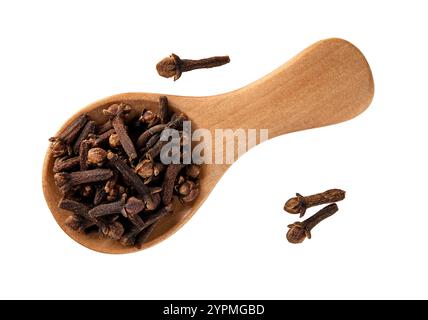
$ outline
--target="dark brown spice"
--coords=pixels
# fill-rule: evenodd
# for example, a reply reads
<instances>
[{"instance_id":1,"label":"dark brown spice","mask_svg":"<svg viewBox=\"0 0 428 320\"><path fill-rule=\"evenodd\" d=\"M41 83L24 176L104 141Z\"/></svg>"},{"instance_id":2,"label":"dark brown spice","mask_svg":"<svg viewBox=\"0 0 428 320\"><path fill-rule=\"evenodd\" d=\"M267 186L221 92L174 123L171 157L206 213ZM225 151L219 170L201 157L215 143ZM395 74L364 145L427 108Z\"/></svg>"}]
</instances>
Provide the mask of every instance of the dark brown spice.
<instances>
[{"instance_id":1,"label":"dark brown spice","mask_svg":"<svg viewBox=\"0 0 428 320\"><path fill-rule=\"evenodd\" d=\"M161 198L160 193L152 193L151 198L146 204L146 208L148 211L152 211L158 208L161 202Z\"/></svg>"},{"instance_id":2,"label":"dark brown spice","mask_svg":"<svg viewBox=\"0 0 428 320\"><path fill-rule=\"evenodd\" d=\"M93 219L88 213L91 208L84 204L74 200L70 199L62 198L59 204L59 208L70 211L74 213L74 218L70 218L70 217L66 220L65 225L76 231L83 231L88 228L96 225L100 228L106 227L104 226L110 222L106 221L102 221Z\"/></svg>"},{"instance_id":3,"label":"dark brown spice","mask_svg":"<svg viewBox=\"0 0 428 320\"><path fill-rule=\"evenodd\" d=\"M57 186L63 193L65 193L71 190L73 186L84 184L97 182L107 180L112 177L113 173L110 169L94 169L92 170L82 171L67 173L63 172L54 174L54 179Z\"/></svg>"},{"instance_id":4,"label":"dark brown spice","mask_svg":"<svg viewBox=\"0 0 428 320\"><path fill-rule=\"evenodd\" d=\"M156 226L156 223L154 223L150 225L142 231L141 232L138 236L136 242L137 247L140 248L141 248L143 244L145 244L153 232Z\"/></svg>"},{"instance_id":5,"label":"dark brown spice","mask_svg":"<svg viewBox=\"0 0 428 320\"><path fill-rule=\"evenodd\" d=\"M107 157L107 153L104 149L100 148L96 147L98 148L91 148L87 153L87 163L96 165L101 166L105 161Z\"/></svg>"},{"instance_id":6,"label":"dark brown spice","mask_svg":"<svg viewBox=\"0 0 428 320\"><path fill-rule=\"evenodd\" d=\"M155 126L154 126L143 132L140 136L137 141L137 147L143 147L150 138L157 133L159 133L163 131L167 126L167 124L160 124Z\"/></svg>"},{"instance_id":7,"label":"dark brown spice","mask_svg":"<svg viewBox=\"0 0 428 320\"><path fill-rule=\"evenodd\" d=\"M155 134L160 133L167 128L174 129L179 129L183 127L183 123L187 118L184 114L180 113L176 117L166 124L159 124L152 127L151 127L147 130L141 134L137 141L137 147L140 148L144 146L146 143L146 147L151 147L152 145L148 146L148 140L154 136ZM164 143L160 143L159 153L162 146L166 144L166 142ZM159 154L160 153L155 154L153 151L153 156L155 156Z\"/></svg>"},{"instance_id":8,"label":"dark brown spice","mask_svg":"<svg viewBox=\"0 0 428 320\"><path fill-rule=\"evenodd\" d=\"M87 219L91 219L88 213L91 208L88 206L84 204L74 200L65 198L62 198L59 204L59 208L61 208L65 210L71 211L74 213Z\"/></svg>"},{"instance_id":9,"label":"dark brown spice","mask_svg":"<svg viewBox=\"0 0 428 320\"><path fill-rule=\"evenodd\" d=\"M150 216L149 218L145 219L143 224L138 226L136 225L127 233L121 238L121 243L125 245L134 245L137 241L140 246L144 242L148 235L150 235L153 229L155 224L162 218L166 216L172 212L172 206L170 205L159 210L155 213ZM142 231L149 229L149 231L145 233L142 233ZM138 242L137 240L138 237Z\"/></svg>"},{"instance_id":10,"label":"dark brown spice","mask_svg":"<svg viewBox=\"0 0 428 320\"><path fill-rule=\"evenodd\" d=\"M56 158L54 164L53 168L53 172L56 173L64 171L68 171L73 169L79 166L80 162L80 158L77 156L78 157L67 158L69 157L63 158Z\"/></svg>"},{"instance_id":11,"label":"dark brown spice","mask_svg":"<svg viewBox=\"0 0 428 320\"><path fill-rule=\"evenodd\" d=\"M152 161L158 156L160 155L162 148L170 141L166 140L163 140L159 139L154 146L149 149L145 154L146 158Z\"/></svg>"},{"instance_id":12,"label":"dark brown spice","mask_svg":"<svg viewBox=\"0 0 428 320\"><path fill-rule=\"evenodd\" d=\"M164 207L156 212L151 214L149 217L144 219L145 226L148 226L158 221L162 218L166 216L172 212L172 206L171 204Z\"/></svg>"},{"instance_id":13,"label":"dark brown spice","mask_svg":"<svg viewBox=\"0 0 428 320\"><path fill-rule=\"evenodd\" d=\"M109 138L109 143L110 147L115 148L115 149L119 147L120 145L121 147L120 139L118 134L114 133L115 134L111 134Z\"/></svg>"},{"instance_id":14,"label":"dark brown spice","mask_svg":"<svg viewBox=\"0 0 428 320\"><path fill-rule=\"evenodd\" d=\"M178 80L183 72L185 72L197 69L217 67L226 64L230 62L229 56L217 56L198 60L182 59L175 54L171 54L170 56L165 58L159 62L156 66L159 75L166 78L174 77L174 81Z\"/></svg>"},{"instance_id":15,"label":"dark brown spice","mask_svg":"<svg viewBox=\"0 0 428 320\"><path fill-rule=\"evenodd\" d=\"M286 202L284 206L284 210L290 213L295 214L300 214L300 217L304 216L306 209L315 206L323 204L337 202L343 200L345 197L345 191L338 189L331 189L324 192L308 196L303 196L297 192L295 197L290 199Z\"/></svg>"},{"instance_id":16,"label":"dark brown spice","mask_svg":"<svg viewBox=\"0 0 428 320\"><path fill-rule=\"evenodd\" d=\"M115 133L115 130L113 129L111 129L103 133L96 138L94 142L94 146L99 147L101 146L108 141L109 141L110 136Z\"/></svg>"},{"instance_id":17,"label":"dark brown spice","mask_svg":"<svg viewBox=\"0 0 428 320\"><path fill-rule=\"evenodd\" d=\"M107 157L109 161L120 173L125 183L130 187L135 189L139 195L143 197L146 202L150 199L151 196L148 187L144 185L143 181L139 177L131 168L120 159L119 159L117 155L109 151Z\"/></svg>"},{"instance_id":18,"label":"dark brown spice","mask_svg":"<svg viewBox=\"0 0 428 320\"><path fill-rule=\"evenodd\" d=\"M102 112L111 118L112 125L115 131L119 138L121 144L123 148L128 156L130 161L131 161L137 158L137 153L134 146L132 141L128 135L126 127L124 123L124 117L130 112L132 108L128 105L122 103L120 104L116 104L112 105L107 109Z\"/></svg>"},{"instance_id":19,"label":"dark brown spice","mask_svg":"<svg viewBox=\"0 0 428 320\"><path fill-rule=\"evenodd\" d=\"M158 133L159 134L154 134L147 142L145 148L146 149L148 150L155 145L160 138L160 134Z\"/></svg>"},{"instance_id":20,"label":"dark brown spice","mask_svg":"<svg viewBox=\"0 0 428 320\"><path fill-rule=\"evenodd\" d=\"M199 194L199 186L194 182L190 180L185 180L177 185L176 184L176 189L179 195L179 200L183 203L187 203L191 202L195 200Z\"/></svg>"},{"instance_id":21,"label":"dark brown spice","mask_svg":"<svg viewBox=\"0 0 428 320\"><path fill-rule=\"evenodd\" d=\"M146 153L146 158L152 160L157 157L160 153L162 149L169 141L165 139L159 139L154 146L149 149ZM183 127L183 122L187 119L185 115L181 114L180 114L173 120L171 120L163 130L173 129L177 130ZM164 132L165 131L162 131L161 137Z\"/></svg>"},{"instance_id":22,"label":"dark brown spice","mask_svg":"<svg viewBox=\"0 0 428 320\"><path fill-rule=\"evenodd\" d=\"M95 133L96 125L94 121L88 121L85 126L82 130L80 134L74 144L73 149L74 154L78 154L79 153L80 145L85 139L87 139L90 134L94 134Z\"/></svg>"},{"instance_id":23,"label":"dark brown spice","mask_svg":"<svg viewBox=\"0 0 428 320\"><path fill-rule=\"evenodd\" d=\"M185 165L183 164L169 164L166 170L165 177L162 188L162 201L164 205L167 205L171 203L174 189L175 181L178 175L181 170Z\"/></svg>"},{"instance_id":24,"label":"dark brown spice","mask_svg":"<svg viewBox=\"0 0 428 320\"><path fill-rule=\"evenodd\" d=\"M186 167L186 175L191 178L196 179L199 177L200 173L200 167L199 165L191 164Z\"/></svg>"},{"instance_id":25,"label":"dark brown spice","mask_svg":"<svg viewBox=\"0 0 428 320\"><path fill-rule=\"evenodd\" d=\"M130 118L131 107L123 103L117 103L109 106L104 112L110 119L100 126L93 121L88 121L87 115L82 115L56 137L51 139L52 155L56 158L53 167L55 183L64 195L58 206L72 213L66 220L65 225L78 232L90 232L98 230L100 234L128 245L143 244L150 236L156 223L163 217L172 212L172 196L176 197L184 204L188 201L193 200L199 191L199 167L188 166L181 177L159 161L160 150L164 143L159 143L161 133L167 129L182 130L183 121L187 119L184 114L178 113L170 114L167 97L159 97L159 115L147 109L138 117ZM137 145L139 136L143 142L142 147L133 155L132 146ZM169 205L163 204L162 197L168 198ZM138 156L140 160L135 167L133 162ZM122 135L130 138L128 142L121 139ZM186 165L180 165L180 171ZM167 190L163 190L163 186L167 186Z\"/></svg>"},{"instance_id":26,"label":"dark brown spice","mask_svg":"<svg viewBox=\"0 0 428 320\"><path fill-rule=\"evenodd\" d=\"M71 145L80 133L80 132L85 125L88 119L86 113L77 118L67 127L58 135L49 139L51 143L50 147L52 152L53 157L60 157L66 154L70 155L73 153L73 149Z\"/></svg>"},{"instance_id":27,"label":"dark brown spice","mask_svg":"<svg viewBox=\"0 0 428 320\"><path fill-rule=\"evenodd\" d=\"M94 190L92 185L82 185L80 188L81 192L81 196L84 198L87 198L92 196Z\"/></svg>"},{"instance_id":28,"label":"dark brown spice","mask_svg":"<svg viewBox=\"0 0 428 320\"><path fill-rule=\"evenodd\" d=\"M135 245L136 239L139 234L140 234L141 230L141 228L134 226L134 227L123 235L120 240L121 243L126 246L131 246Z\"/></svg>"},{"instance_id":29,"label":"dark brown spice","mask_svg":"<svg viewBox=\"0 0 428 320\"><path fill-rule=\"evenodd\" d=\"M97 134L100 135L112 129L112 125L110 121L106 121L104 124L100 125L96 131Z\"/></svg>"},{"instance_id":30,"label":"dark brown spice","mask_svg":"<svg viewBox=\"0 0 428 320\"><path fill-rule=\"evenodd\" d=\"M126 198L126 194L124 194L120 200L110 203L105 204L101 204L91 209L88 213L88 214L91 218L96 219L103 216L121 213L125 205Z\"/></svg>"},{"instance_id":31,"label":"dark brown spice","mask_svg":"<svg viewBox=\"0 0 428 320\"><path fill-rule=\"evenodd\" d=\"M64 223L65 225L73 230L78 232L82 232L91 227L95 225L96 224L92 221L75 215L68 216Z\"/></svg>"},{"instance_id":32,"label":"dark brown spice","mask_svg":"<svg viewBox=\"0 0 428 320\"><path fill-rule=\"evenodd\" d=\"M338 211L338 207L336 203L333 203L323 208L315 214L309 218L301 222L296 222L287 226L290 228L287 233L287 240L291 243L295 244L303 242L306 237L311 240L311 231L318 223L334 214Z\"/></svg>"},{"instance_id":33,"label":"dark brown spice","mask_svg":"<svg viewBox=\"0 0 428 320\"><path fill-rule=\"evenodd\" d=\"M102 203L106 197L107 195L106 191L105 190L103 185L98 185L95 190L95 193L93 201L93 205L96 206Z\"/></svg>"},{"instance_id":34,"label":"dark brown spice","mask_svg":"<svg viewBox=\"0 0 428 320\"><path fill-rule=\"evenodd\" d=\"M169 112L168 101L167 97L165 96L161 96L159 99L159 116L161 124L165 124L169 122L170 118Z\"/></svg>"},{"instance_id":35,"label":"dark brown spice","mask_svg":"<svg viewBox=\"0 0 428 320\"><path fill-rule=\"evenodd\" d=\"M115 221L111 223L106 225L101 230L104 235L114 240L120 240L125 230L123 224L117 221Z\"/></svg>"},{"instance_id":36,"label":"dark brown spice","mask_svg":"<svg viewBox=\"0 0 428 320\"><path fill-rule=\"evenodd\" d=\"M138 164L135 169L135 172L140 176L145 179L148 179L152 177L154 173L154 165L152 161L148 159L145 159L138 163Z\"/></svg>"},{"instance_id":37,"label":"dark brown spice","mask_svg":"<svg viewBox=\"0 0 428 320\"><path fill-rule=\"evenodd\" d=\"M145 124L147 129L151 128L151 127L156 125L159 124L160 120L159 116L153 112L149 110L143 110L139 119L140 123Z\"/></svg>"},{"instance_id":38,"label":"dark brown spice","mask_svg":"<svg viewBox=\"0 0 428 320\"><path fill-rule=\"evenodd\" d=\"M88 168L88 152L91 144L89 140L85 140L81 142L79 150L79 154L80 170L83 171L87 170Z\"/></svg>"},{"instance_id":39,"label":"dark brown spice","mask_svg":"<svg viewBox=\"0 0 428 320\"><path fill-rule=\"evenodd\" d=\"M122 215L129 219L132 223L134 225L139 228L143 228L144 226L144 222L139 215L139 213L143 211L145 208L145 203L139 199L134 197L130 197L132 198L129 198L125 206L122 211Z\"/></svg>"}]
</instances>

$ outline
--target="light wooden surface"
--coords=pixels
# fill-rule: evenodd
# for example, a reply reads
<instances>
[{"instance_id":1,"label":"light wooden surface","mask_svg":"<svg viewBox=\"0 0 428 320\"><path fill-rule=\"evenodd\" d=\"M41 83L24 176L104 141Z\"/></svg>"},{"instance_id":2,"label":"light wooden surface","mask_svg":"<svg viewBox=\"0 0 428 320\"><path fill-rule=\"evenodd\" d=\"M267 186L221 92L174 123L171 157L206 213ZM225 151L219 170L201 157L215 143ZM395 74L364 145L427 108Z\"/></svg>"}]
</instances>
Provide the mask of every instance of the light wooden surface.
<instances>
[{"instance_id":1,"label":"light wooden surface","mask_svg":"<svg viewBox=\"0 0 428 320\"><path fill-rule=\"evenodd\" d=\"M167 95L171 106L186 113L191 120L193 128L207 128L213 132L217 128L227 129L250 128L259 129L264 128L269 130L269 138L295 131L335 124L353 118L365 110L371 102L374 92L374 86L370 67L361 52L349 42L339 39L327 39L314 44L274 71L261 79L243 88L224 94L207 97L188 97ZM88 248L105 253L126 253L139 251L135 248L125 247L114 241L102 238L95 234L87 235L77 233L65 227L64 222L69 213L57 207L61 194L54 184L52 171L53 159L48 149L43 170L43 190L48 205L59 226L72 238ZM156 228L151 237L142 249L147 248L169 237L188 221L206 199L229 165L208 164L203 166L201 181L201 194L191 207L182 207L170 217L164 219ZM106 120L100 112L108 105L121 101L131 104L137 111L146 108L157 110L159 94L147 93L127 93L109 97L93 103L81 110L67 121L60 130L85 111L98 122Z\"/></svg>"}]
</instances>

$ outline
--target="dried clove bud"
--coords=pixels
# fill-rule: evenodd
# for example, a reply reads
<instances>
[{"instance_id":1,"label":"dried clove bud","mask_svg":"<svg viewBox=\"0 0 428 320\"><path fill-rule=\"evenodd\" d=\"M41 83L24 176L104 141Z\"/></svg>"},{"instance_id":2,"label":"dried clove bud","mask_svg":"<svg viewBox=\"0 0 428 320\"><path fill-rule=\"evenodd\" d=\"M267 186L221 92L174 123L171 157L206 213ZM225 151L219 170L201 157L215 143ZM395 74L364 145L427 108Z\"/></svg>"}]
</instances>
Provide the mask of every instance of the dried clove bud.
<instances>
[{"instance_id":1,"label":"dried clove bud","mask_svg":"<svg viewBox=\"0 0 428 320\"><path fill-rule=\"evenodd\" d=\"M147 129L148 129L156 125L160 122L160 119L158 115L153 112L149 110L143 110L139 119L139 122L146 125Z\"/></svg>"},{"instance_id":2,"label":"dried clove bud","mask_svg":"<svg viewBox=\"0 0 428 320\"><path fill-rule=\"evenodd\" d=\"M114 240L120 240L125 231L124 227L120 222L116 221L113 222L103 227L101 231L102 231L103 234L109 238L113 239Z\"/></svg>"},{"instance_id":3,"label":"dried clove bud","mask_svg":"<svg viewBox=\"0 0 428 320\"><path fill-rule=\"evenodd\" d=\"M140 176L145 179L150 178L153 176L154 172L154 167L153 162L148 159L145 159L138 163L138 164L135 169L135 172Z\"/></svg>"},{"instance_id":4,"label":"dried clove bud","mask_svg":"<svg viewBox=\"0 0 428 320\"><path fill-rule=\"evenodd\" d=\"M177 176L181 170L185 165L183 164L169 164L166 170L165 177L162 188L162 200L165 206L171 203L173 194L175 180L176 180Z\"/></svg>"},{"instance_id":5,"label":"dried clove bud","mask_svg":"<svg viewBox=\"0 0 428 320\"><path fill-rule=\"evenodd\" d=\"M156 212L151 214L149 217L144 220L145 224L146 227L158 221L162 218L166 216L171 213L172 213L173 209L172 208L172 204L170 204L160 209Z\"/></svg>"},{"instance_id":6,"label":"dried clove bud","mask_svg":"<svg viewBox=\"0 0 428 320\"><path fill-rule=\"evenodd\" d=\"M54 174L54 179L57 186L63 193L70 191L73 187L78 185L96 182L107 180L111 178L114 173L109 169L92 169L94 170L81 171L69 173L63 172Z\"/></svg>"},{"instance_id":7,"label":"dried clove bud","mask_svg":"<svg viewBox=\"0 0 428 320\"><path fill-rule=\"evenodd\" d=\"M192 202L198 197L200 192L199 187L195 187L195 188L190 190L189 194L182 197L180 197L180 199L182 202L183 203L188 203Z\"/></svg>"},{"instance_id":8,"label":"dried clove bud","mask_svg":"<svg viewBox=\"0 0 428 320\"><path fill-rule=\"evenodd\" d=\"M95 225L95 223L94 222L75 215L71 215L65 220L64 224L71 229L78 232L82 232L91 227Z\"/></svg>"},{"instance_id":9,"label":"dried clove bud","mask_svg":"<svg viewBox=\"0 0 428 320\"><path fill-rule=\"evenodd\" d=\"M109 141L110 136L115 133L114 129L111 129L107 131L98 136L95 140L93 144L93 145L97 147L101 146L108 141Z\"/></svg>"},{"instance_id":10,"label":"dried clove bud","mask_svg":"<svg viewBox=\"0 0 428 320\"><path fill-rule=\"evenodd\" d=\"M160 137L163 131L170 128L178 130L182 136L183 122L187 117L181 113L170 114L167 97L160 97L158 114L144 109L139 118L130 119L125 123L125 119L131 111L131 107L123 103L111 104L104 112L110 119L100 126L83 114L56 137L51 139L51 154L56 158L53 167L55 183L64 195L58 206L72 213L66 220L66 226L79 232L97 231L104 236L121 242L128 245L139 245L145 243L152 233L158 221L173 210L172 198L174 193L182 203L192 201L199 192L199 168L187 169L181 177L179 172L186 165L174 166L166 166L160 162L159 155L161 147L167 142L160 142ZM137 144L139 148L139 163L134 163L137 153L133 153ZM109 147L116 151L106 151ZM96 165L98 169L89 169ZM137 143L140 139L141 148Z\"/></svg>"},{"instance_id":11,"label":"dried clove bud","mask_svg":"<svg viewBox=\"0 0 428 320\"><path fill-rule=\"evenodd\" d=\"M151 197L150 192L148 188L134 171L126 164L120 159L119 159L117 155L109 151L107 157L109 161L120 173L125 183L130 187L135 189L139 195L141 195L146 203Z\"/></svg>"},{"instance_id":12,"label":"dried clove bud","mask_svg":"<svg viewBox=\"0 0 428 320\"><path fill-rule=\"evenodd\" d=\"M48 140L51 142L50 147L52 154L52 155L54 158L59 157L61 157L67 154L70 155L72 152L71 147L63 142L64 141L58 138L53 137Z\"/></svg>"},{"instance_id":13,"label":"dried clove bud","mask_svg":"<svg viewBox=\"0 0 428 320\"><path fill-rule=\"evenodd\" d=\"M108 215L121 213L124 208L126 199L126 194L124 194L120 200L115 202L105 204L101 204L91 209L88 213L88 214L91 218L96 219L100 217Z\"/></svg>"},{"instance_id":14,"label":"dried clove bud","mask_svg":"<svg viewBox=\"0 0 428 320\"><path fill-rule=\"evenodd\" d=\"M134 145L132 141L128 135L127 130L124 123L124 116L130 112L132 108L128 105L122 103L120 104L115 104L111 105L108 109L104 110L103 109L103 113L111 118L112 125L115 131L119 138L121 144L123 148L128 156L130 161L131 161L137 158L137 153L135 149Z\"/></svg>"},{"instance_id":15,"label":"dried clove bud","mask_svg":"<svg viewBox=\"0 0 428 320\"><path fill-rule=\"evenodd\" d=\"M159 192L153 193L152 191L151 199L146 202L146 208L148 211L152 211L158 208L161 202L161 197Z\"/></svg>"},{"instance_id":16,"label":"dried clove bud","mask_svg":"<svg viewBox=\"0 0 428 320\"><path fill-rule=\"evenodd\" d=\"M94 133L95 131L96 125L94 121L88 121L85 126L82 130L79 136L74 144L73 149L74 154L78 154L79 152L81 142L87 139L89 135Z\"/></svg>"},{"instance_id":17,"label":"dried clove bud","mask_svg":"<svg viewBox=\"0 0 428 320\"><path fill-rule=\"evenodd\" d=\"M180 59L176 54L171 54L170 56L165 58L159 62L156 66L159 75L166 78L174 77L174 81L178 80L183 72L185 72L197 69L217 67L226 64L230 62L229 56L217 56L198 60Z\"/></svg>"},{"instance_id":18,"label":"dried clove bud","mask_svg":"<svg viewBox=\"0 0 428 320\"><path fill-rule=\"evenodd\" d=\"M71 211L77 215L84 217L86 219L90 219L90 217L88 213L91 208L88 206L84 204L74 200L65 198L62 198L59 203L59 208L66 210Z\"/></svg>"},{"instance_id":19,"label":"dried clove bud","mask_svg":"<svg viewBox=\"0 0 428 320\"><path fill-rule=\"evenodd\" d=\"M145 145L150 138L157 133L159 133L163 131L167 126L167 124L159 124L155 126L154 126L143 132L140 136L137 141L137 147L141 147Z\"/></svg>"},{"instance_id":20,"label":"dried clove bud","mask_svg":"<svg viewBox=\"0 0 428 320\"><path fill-rule=\"evenodd\" d=\"M139 213L143 211L145 207L145 203L141 200L134 197L130 197L121 212L123 216L129 219L132 223L134 225L137 227L142 228L144 227L144 222L139 215Z\"/></svg>"},{"instance_id":21,"label":"dried clove bud","mask_svg":"<svg viewBox=\"0 0 428 320\"><path fill-rule=\"evenodd\" d=\"M338 189L331 189L324 192L308 196L303 196L297 192L295 197L290 199L286 202L284 206L284 210L289 213L296 214L300 214L300 217L304 216L306 209L315 206L323 204L341 201L345 198L345 191Z\"/></svg>"},{"instance_id":22,"label":"dried clove bud","mask_svg":"<svg viewBox=\"0 0 428 320\"><path fill-rule=\"evenodd\" d=\"M87 170L88 168L88 153L90 146L91 142L89 140L85 140L81 142L79 150L80 168L81 171Z\"/></svg>"},{"instance_id":23,"label":"dried clove bud","mask_svg":"<svg viewBox=\"0 0 428 320\"><path fill-rule=\"evenodd\" d=\"M155 134L148 140L144 149L142 152L143 153L147 152L150 148L151 148L158 142L160 138L160 134L158 133L159 134Z\"/></svg>"},{"instance_id":24,"label":"dried clove bud","mask_svg":"<svg viewBox=\"0 0 428 320\"><path fill-rule=\"evenodd\" d=\"M93 201L94 206L100 205L102 201L103 202L107 195L107 193L106 193L103 185L98 185L95 190L95 193Z\"/></svg>"},{"instance_id":25,"label":"dried clove bud","mask_svg":"<svg viewBox=\"0 0 428 320\"><path fill-rule=\"evenodd\" d=\"M71 158L65 157L67 158L56 158L54 164L53 168L53 172L56 173L64 171L68 171L73 169L78 166L79 166L80 160L80 158L79 157L75 157Z\"/></svg>"},{"instance_id":26,"label":"dried clove bud","mask_svg":"<svg viewBox=\"0 0 428 320\"><path fill-rule=\"evenodd\" d=\"M141 248L144 243L146 243L149 238L153 232L156 226L156 223L153 223L144 229L139 235L137 240L136 240L138 249L139 248Z\"/></svg>"},{"instance_id":27,"label":"dried clove bud","mask_svg":"<svg viewBox=\"0 0 428 320\"><path fill-rule=\"evenodd\" d=\"M144 224L140 226L135 225L132 229L121 238L121 243L128 246L133 245L137 242L139 243L139 245L143 244L147 238L151 233L153 229L155 224L162 218L172 212L172 206L170 205L159 210L144 221ZM148 230L144 234L144 230ZM138 237L138 241L137 240Z\"/></svg>"},{"instance_id":28,"label":"dried clove bud","mask_svg":"<svg viewBox=\"0 0 428 320\"><path fill-rule=\"evenodd\" d=\"M108 121L106 122L97 128L96 132L99 136L100 135L112 129L112 125L110 121Z\"/></svg>"},{"instance_id":29,"label":"dried clove bud","mask_svg":"<svg viewBox=\"0 0 428 320\"><path fill-rule=\"evenodd\" d=\"M77 118L67 127L58 135L49 139L51 143L50 147L52 152L53 157L61 157L67 153L71 155L73 151L71 145L85 125L87 121L87 115L83 114Z\"/></svg>"},{"instance_id":30,"label":"dried clove bud","mask_svg":"<svg viewBox=\"0 0 428 320\"><path fill-rule=\"evenodd\" d=\"M319 223L323 220L332 215L338 211L338 207L336 202L325 207L319 211L311 217L307 219L302 222L296 222L287 226L290 228L287 233L287 240L291 243L295 244L303 242L306 237L311 240L311 230Z\"/></svg>"},{"instance_id":31,"label":"dried clove bud","mask_svg":"<svg viewBox=\"0 0 428 320\"><path fill-rule=\"evenodd\" d=\"M88 151L87 160L88 163L100 166L103 164L107 157L107 153L104 149L100 148L96 147L98 148L92 148Z\"/></svg>"},{"instance_id":32,"label":"dried clove bud","mask_svg":"<svg viewBox=\"0 0 428 320\"><path fill-rule=\"evenodd\" d=\"M104 222L95 220L89 215L90 207L84 204L74 200L62 198L59 204L59 207L65 210L72 211L74 214L73 218L69 217L66 221L65 224L72 229L76 231L81 232L90 227L96 225L100 228L104 226Z\"/></svg>"},{"instance_id":33,"label":"dried clove bud","mask_svg":"<svg viewBox=\"0 0 428 320\"><path fill-rule=\"evenodd\" d=\"M162 96L160 97L159 98L159 116L161 124L165 124L169 122L170 119L169 110L168 104L168 100L166 96Z\"/></svg>"},{"instance_id":34,"label":"dried clove bud","mask_svg":"<svg viewBox=\"0 0 428 320\"><path fill-rule=\"evenodd\" d=\"M195 164L191 164L186 167L186 175L191 178L196 179L199 177L200 173L200 166Z\"/></svg>"},{"instance_id":35,"label":"dried clove bud","mask_svg":"<svg viewBox=\"0 0 428 320\"><path fill-rule=\"evenodd\" d=\"M121 146L120 139L118 134L114 133L115 134L111 134L109 138L109 143L110 147L115 148L119 148L117 147Z\"/></svg>"},{"instance_id":36,"label":"dried clove bud","mask_svg":"<svg viewBox=\"0 0 428 320\"><path fill-rule=\"evenodd\" d=\"M90 185L85 185L81 187L81 193L82 197L87 198L91 196L93 192L93 187Z\"/></svg>"}]
</instances>

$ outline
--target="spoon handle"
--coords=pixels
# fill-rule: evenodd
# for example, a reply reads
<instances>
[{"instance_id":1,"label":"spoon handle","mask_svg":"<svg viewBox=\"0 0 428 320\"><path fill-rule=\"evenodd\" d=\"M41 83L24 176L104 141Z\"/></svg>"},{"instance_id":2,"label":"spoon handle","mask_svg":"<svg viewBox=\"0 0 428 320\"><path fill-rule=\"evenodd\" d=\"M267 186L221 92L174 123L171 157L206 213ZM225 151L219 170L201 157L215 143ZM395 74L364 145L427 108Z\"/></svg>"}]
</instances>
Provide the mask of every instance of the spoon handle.
<instances>
[{"instance_id":1,"label":"spoon handle","mask_svg":"<svg viewBox=\"0 0 428 320\"><path fill-rule=\"evenodd\" d=\"M269 138L295 131L324 126L341 122L352 118L363 112L369 105L374 95L374 85L371 70L362 53L353 44L341 39L333 38L317 42L271 73L257 81L241 89L217 96L200 98L200 104L192 103L193 107L187 110L190 118L198 121L198 126L211 129L216 128L247 129L251 128L258 129L265 128L269 130Z\"/></svg>"}]
</instances>

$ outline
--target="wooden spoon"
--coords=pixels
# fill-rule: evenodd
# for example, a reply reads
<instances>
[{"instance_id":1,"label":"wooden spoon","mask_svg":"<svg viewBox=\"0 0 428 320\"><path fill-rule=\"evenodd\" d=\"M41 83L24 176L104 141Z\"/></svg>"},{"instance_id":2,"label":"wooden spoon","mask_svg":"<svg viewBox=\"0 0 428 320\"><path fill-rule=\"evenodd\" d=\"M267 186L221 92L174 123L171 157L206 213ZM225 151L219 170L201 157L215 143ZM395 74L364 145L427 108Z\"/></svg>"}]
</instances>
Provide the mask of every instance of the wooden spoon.
<instances>
[{"instance_id":1,"label":"wooden spoon","mask_svg":"<svg viewBox=\"0 0 428 320\"><path fill-rule=\"evenodd\" d=\"M269 130L269 138L295 131L335 124L355 117L367 108L373 99L374 85L370 67L361 52L349 42L339 39L328 39L317 42L265 77L238 90L216 96L200 97L168 96L171 107L185 112L192 121L192 128L207 128L213 133L215 128L232 129L265 128ZM54 182L52 170L54 160L49 149L46 155L43 170L43 189L46 201L57 223L70 237L88 248L105 253L128 253L138 251L138 248L122 246L119 242L99 237L97 234L80 234L64 226L64 222L69 212L59 209L58 205L61 195ZM177 206L178 211L160 222L142 249L150 247L168 238L189 220L209 195L216 184L228 168L228 164L220 165L206 164L202 166L201 181L201 192L195 203L188 207ZM100 123L106 120L101 111L111 104L122 101L131 105L139 112L143 107L157 111L159 94L149 93L127 93L109 97L91 104L78 112L64 124L61 130L82 113L88 113L91 118Z\"/></svg>"}]
</instances>

